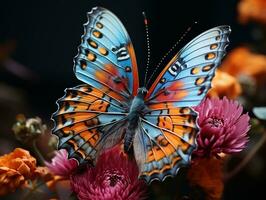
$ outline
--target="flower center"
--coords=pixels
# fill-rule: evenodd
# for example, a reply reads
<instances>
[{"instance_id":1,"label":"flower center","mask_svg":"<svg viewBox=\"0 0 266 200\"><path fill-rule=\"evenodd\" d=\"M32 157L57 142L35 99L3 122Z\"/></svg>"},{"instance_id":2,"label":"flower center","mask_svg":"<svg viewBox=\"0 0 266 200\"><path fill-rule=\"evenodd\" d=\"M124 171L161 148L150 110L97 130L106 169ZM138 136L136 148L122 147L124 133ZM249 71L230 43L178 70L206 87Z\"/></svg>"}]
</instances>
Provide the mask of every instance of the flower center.
<instances>
[{"instance_id":1,"label":"flower center","mask_svg":"<svg viewBox=\"0 0 266 200\"><path fill-rule=\"evenodd\" d=\"M210 123L212 127L216 127L217 128L223 126L224 124L223 120L215 117L212 118L208 121L209 125Z\"/></svg>"},{"instance_id":2,"label":"flower center","mask_svg":"<svg viewBox=\"0 0 266 200\"><path fill-rule=\"evenodd\" d=\"M115 175L111 175L109 178L109 183L111 187L114 187L117 183L117 182L121 180L121 176L114 174Z\"/></svg>"}]
</instances>

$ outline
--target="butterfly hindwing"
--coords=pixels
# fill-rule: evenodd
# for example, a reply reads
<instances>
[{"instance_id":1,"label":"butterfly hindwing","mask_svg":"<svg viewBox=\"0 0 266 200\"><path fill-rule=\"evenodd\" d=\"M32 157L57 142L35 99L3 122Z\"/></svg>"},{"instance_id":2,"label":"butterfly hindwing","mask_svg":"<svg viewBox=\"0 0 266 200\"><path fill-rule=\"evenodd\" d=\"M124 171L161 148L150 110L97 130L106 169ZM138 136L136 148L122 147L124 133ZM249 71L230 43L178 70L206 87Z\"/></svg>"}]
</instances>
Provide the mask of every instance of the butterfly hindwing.
<instances>
[{"instance_id":1,"label":"butterfly hindwing","mask_svg":"<svg viewBox=\"0 0 266 200\"><path fill-rule=\"evenodd\" d=\"M190 157L193 150L196 148L195 139L197 131L196 119L197 115L191 108L185 107L187 108L178 108L166 109L150 110L141 120L140 129L136 134L134 142L135 157L140 167L140 177L145 179L149 183L156 179L163 181L166 177L175 175L180 167L187 165L190 161ZM144 154L138 152L140 151L144 152Z\"/></svg>"},{"instance_id":2,"label":"butterfly hindwing","mask_svg":"<svg viewBox=\"0 0 266 200\"><path fill-rule=\"evenodd\" d=\"M179 52L169 63L162 72L151 87L146 98L150 104L154 104L162 102L173 102L175 107L197 106L205 96L211 86L211 81L215 73L216 68L220 64L221 60L225 54L225 49L229 42L228 37L231 31L229 26L219 26L206 31L201 34L191 41L183 48Z\"/></svg>"},{"instance_id":3,"label":"butterfly hindwing","mask_svg":"<svg viewBox=\"0 0 266 200\"><path fill-rule=\"evenodd\" d=\"M112 12L100 7L95 7L88 14L88 22L84 26L84 34L81 39L81 44L79 47L79 54L74 58L75 65L74 70L78 79L98 89L108 88L127 98L136 93L138 86L138 75L136 59L132 43L124 27L118 18Z\"/></svg>"},{"instance_id":4,"label":"butterfly hindwing","mask_svg":"<svg viewBox=\"0 0 266 200\"><path fill-rule=\"evenodd\" d=\"M58 148L63 148L67 149L70 158L75 158L81 163L88 161L89 162L94 162L98 155L105 145L105 144L108 139L110 146L110 138L112 138L112 144L114 145L121 141L122 128L125 124L124 121L126 114L123 107L120 104L118 100L109 95L89 85L81 85L77 87L66 89L66 95L57 101L59 108L57 112L53 114L53 118L55 125L53 133L59 137L59 141Z\"/></svg>"}]
</instances>

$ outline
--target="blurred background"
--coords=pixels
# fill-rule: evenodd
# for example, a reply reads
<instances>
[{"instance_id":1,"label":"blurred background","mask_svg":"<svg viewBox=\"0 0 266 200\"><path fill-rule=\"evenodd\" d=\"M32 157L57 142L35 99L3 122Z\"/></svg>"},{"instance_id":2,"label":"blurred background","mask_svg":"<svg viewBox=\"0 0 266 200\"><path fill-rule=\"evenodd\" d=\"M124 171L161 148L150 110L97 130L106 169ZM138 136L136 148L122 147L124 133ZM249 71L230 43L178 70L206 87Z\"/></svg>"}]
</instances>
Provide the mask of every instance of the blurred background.
<instances>
[{"instance_id":1,"label":"blurred background","mask_svg":"<svg viewBox=\"0 0 266 200\"><path fill-rule=\"evenodd\" d=\"M40 116L50 129L53 125L50 119L51 114L56 111L57 107L55 101L63 95L65 88L75 86L81 83L76 79L72 69L73 65L73 58L77 53L77 47L80 43L80 38L83 33L83 25L87 20L86 14L93 6L102 6L114 12L123 23L131 37L136 52L140 74L143 78L142 72L146 63L146 39L142 11L145 11L149 22L151 45L151 66L155 66L165 54L190 26L194 27L178 45L176 49L166 60L165 66L175 52L200 33L215 26L226 24L230 25L232 29L228 51L228 58L223 69L243 82L242 96L237 97L249 108L255 106L265 106L265 85L266 63L266 0L236 0L174 1L166 0L162 1L146 0L125 1L119 0L81 0L71 1L63 0L27 1L13 0L11 1L1 1L0 6L0 147L0 155L12 151L14 147L19 145L12 134L12 128L17 114L22 113L27 117ZM265 144L245 168L239 173L227 182L225 186L224 199L249 198L254 198L265 194L264 190L266 177L265 157L266 149ZM236 65L234 69L242 64L250 66L248 70L244 69L243 76L238 77L239 70L232 70L232 65ZM257 85L256 89L249 91L252 84ZM252 96L253 100L251 102L248 96ZM199 23L194 25L195 20Z\"/></svg>"}]
</instances>

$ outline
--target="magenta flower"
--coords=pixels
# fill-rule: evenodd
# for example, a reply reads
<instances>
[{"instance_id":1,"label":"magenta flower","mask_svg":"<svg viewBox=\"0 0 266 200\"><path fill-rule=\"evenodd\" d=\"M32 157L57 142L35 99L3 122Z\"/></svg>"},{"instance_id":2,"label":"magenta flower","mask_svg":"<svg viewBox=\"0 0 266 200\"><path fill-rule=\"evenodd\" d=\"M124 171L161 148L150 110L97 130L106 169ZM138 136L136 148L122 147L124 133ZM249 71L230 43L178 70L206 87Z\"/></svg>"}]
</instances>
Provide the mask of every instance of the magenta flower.
<instances>
[{"instance_id":1,"label":"magenta flower","mask_svg":"<svg viewBox=\"0 0 266 200\"><path fill-rule=\"evenodd\" d=\"M224 153L229 154L239 152L244 149L247 143L248 139L247 133L250 129L249 122L249 118L248 114L242 114L243 110L242 106L236 101L229 100L225 97L222 99L206 99L201 102L195 109L199 114L198 120L198 124L200 128L200 132L197 138L198 148L194 153L199 156L212 156L210 155L218 156L219 153Z\"/></svg>"},{"instance_id":2,"label":"magenta flower","mask_svg":"<svg viewBox=\"0 0 266 200\"><path fill-rule=\"evenodd\" d=\"M53 158L51 163L47 162L45 162L45 164L51 172L57 175L67 178L69 178L70 174L74 172L77 169L78 165L77 161L73 159L68 159L68 155L66 150L64 149L58 150L55 154L54 158Z\"/></svg>"},{"instance_id":3,"label":"magenta flower","mask_svg":"<svg viewBox=\"0 0 266 200\"><path fill-rule=\"evenodd\" d=\"M70 178L71 186L73 190L77 195L79 199L86 200L114 200L136 200L143 199L147 196L145 195L146 189L146 185L143 181L138 179L138 169L135 161L131 159L121 151L119 145L113 148L104 152L99 158L95 167L88 167L81 173L72 174Z\"/></svg>"}]
</instances>

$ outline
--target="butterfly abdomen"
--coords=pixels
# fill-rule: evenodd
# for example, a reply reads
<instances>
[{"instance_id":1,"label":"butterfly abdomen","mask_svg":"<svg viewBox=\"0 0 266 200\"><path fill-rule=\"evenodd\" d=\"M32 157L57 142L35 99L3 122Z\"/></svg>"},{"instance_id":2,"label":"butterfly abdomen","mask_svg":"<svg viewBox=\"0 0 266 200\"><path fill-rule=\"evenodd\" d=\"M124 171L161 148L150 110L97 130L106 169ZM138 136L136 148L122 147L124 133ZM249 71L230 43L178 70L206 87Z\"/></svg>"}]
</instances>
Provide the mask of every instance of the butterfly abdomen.
<instances>
[{"instance_id":1,"label":"butterfly abdomen","mask_svg":"<svg viewBox=\"0 0 266 200\"><path fill-rule=\"evenodd\" d=\"M135 133L135 130L133 130L127 129L125 134L124 141L124 152L127 153L131 152L133 141Z\"/></svg>"},{"instance_id":2,"label":"butterfly abdomen","mask_svg":"<svg viewBox=\"0 0 266 200\"><path fill-rule=\"evenodd\" d=\"M127 153L129 153L131 149L133 142L134 137L136 129L138 125L139 117L139 115L137 111L132 111L134 112L130 112L128 116L128 128L127 126L124 138L124 151Z\"/></svg>"}]
</instances>

